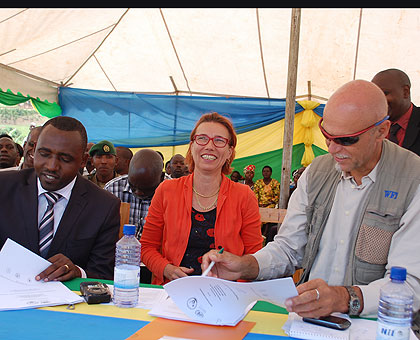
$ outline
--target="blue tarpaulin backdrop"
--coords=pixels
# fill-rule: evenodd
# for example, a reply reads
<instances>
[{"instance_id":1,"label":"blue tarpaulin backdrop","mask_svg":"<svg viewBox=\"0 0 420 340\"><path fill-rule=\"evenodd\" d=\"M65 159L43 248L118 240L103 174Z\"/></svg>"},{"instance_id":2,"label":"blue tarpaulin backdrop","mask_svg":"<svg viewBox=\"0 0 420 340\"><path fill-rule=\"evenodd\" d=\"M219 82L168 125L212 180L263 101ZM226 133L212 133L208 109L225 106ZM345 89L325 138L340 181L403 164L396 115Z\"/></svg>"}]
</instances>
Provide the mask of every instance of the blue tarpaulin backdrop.
<instances>
[{"instance_id":1,"label":"blue tarpaulin backdrop","mask_svg":"<svg viewBox=\"0 0 420 340\"><path fill-rule=\"evenodd\" d=\"M165 146L180 145L188 143L191 130L202 114L215 111L230 118L238 134L254 130L283 119L285 115L285 99L265 99L243 98L209 97L163 95L150 95L120 92L100 91L62 87L59 90L59 102L62 109L62 115L74 117L82 122L86 128L89 141L96 143L104 139L111 141L116 145L136 148L156 146ZM321 116L325 105L319 105L314 111ZM304 109L296 102L295 114L300 112Z\"/></svg>"}]
</instances>

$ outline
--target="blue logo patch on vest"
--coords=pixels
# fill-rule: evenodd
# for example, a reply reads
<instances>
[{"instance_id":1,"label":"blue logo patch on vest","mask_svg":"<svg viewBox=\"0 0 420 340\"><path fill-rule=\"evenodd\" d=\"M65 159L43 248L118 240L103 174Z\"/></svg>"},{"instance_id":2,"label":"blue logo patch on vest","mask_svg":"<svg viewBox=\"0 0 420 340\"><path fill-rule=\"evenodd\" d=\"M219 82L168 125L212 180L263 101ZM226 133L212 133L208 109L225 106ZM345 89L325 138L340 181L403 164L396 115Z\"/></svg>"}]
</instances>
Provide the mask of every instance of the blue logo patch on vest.
<instances>
[{"instance_id":1,"label":"blue logo patch on vest","mask_svg":"<svg viewBox=\"0 0 420 340\"><path fill-rule=\"evenodd\" d=\"M385 192L385 198L397 199L398 195L398 192L387 190L383 191Z\"/></svg>"}]
</instances>

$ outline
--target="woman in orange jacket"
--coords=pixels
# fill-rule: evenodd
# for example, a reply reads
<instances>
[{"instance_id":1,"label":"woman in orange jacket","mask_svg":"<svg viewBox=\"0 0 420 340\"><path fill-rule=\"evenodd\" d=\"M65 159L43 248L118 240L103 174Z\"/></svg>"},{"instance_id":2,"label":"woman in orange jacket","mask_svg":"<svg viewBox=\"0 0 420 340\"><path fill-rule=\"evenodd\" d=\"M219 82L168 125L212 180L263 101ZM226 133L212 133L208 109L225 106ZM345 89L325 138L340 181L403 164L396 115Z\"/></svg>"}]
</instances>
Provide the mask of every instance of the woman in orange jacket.
<instances>
[{"instance_id":1,"label":"woman in orange jacket","mask_svg":"<svg viewBox=\"0 0 420 340\"><path fill-rule=\"evenodd\" d=\"M189 147L186 158L191 174L177 179L166 180L160 184L155 193L150 206L140 241L142 245L142 261L153 274L152 284L162 284L185 275L201 275L201 256L210 250L223 247L227 251L239 255L254 253L262 247L262 240L258 202L255 195L248 186L231 181L227 176L231 171L231 164L235 156L236 134L230 121L216 112L202 116L191 133Z\"/></svg>"}]
</instances>

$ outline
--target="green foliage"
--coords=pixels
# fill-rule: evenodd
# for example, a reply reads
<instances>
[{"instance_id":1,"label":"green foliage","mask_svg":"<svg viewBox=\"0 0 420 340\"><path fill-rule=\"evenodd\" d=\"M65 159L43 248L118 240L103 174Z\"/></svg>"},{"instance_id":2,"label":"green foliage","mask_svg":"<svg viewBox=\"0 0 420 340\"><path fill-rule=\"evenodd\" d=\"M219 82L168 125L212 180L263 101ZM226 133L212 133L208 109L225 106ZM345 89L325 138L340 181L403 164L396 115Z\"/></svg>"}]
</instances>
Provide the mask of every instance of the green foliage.
<instances>
[{"instance_id":1,"label":"green foliage","mask_svg":"<svg viewBox=\"0 0 420 340\"><path fill-rule=\"evenodd\" d=\"M0 105L0 133L6 133L12 137L14 141L22 146L25 138L29 132L29 127L31 122L35 122L37 126L38 125L42 125L48 118L43 117L35 110L34 110L30 104L22 104L14 106L8 106Z\"/></svg>"}]
</instances>

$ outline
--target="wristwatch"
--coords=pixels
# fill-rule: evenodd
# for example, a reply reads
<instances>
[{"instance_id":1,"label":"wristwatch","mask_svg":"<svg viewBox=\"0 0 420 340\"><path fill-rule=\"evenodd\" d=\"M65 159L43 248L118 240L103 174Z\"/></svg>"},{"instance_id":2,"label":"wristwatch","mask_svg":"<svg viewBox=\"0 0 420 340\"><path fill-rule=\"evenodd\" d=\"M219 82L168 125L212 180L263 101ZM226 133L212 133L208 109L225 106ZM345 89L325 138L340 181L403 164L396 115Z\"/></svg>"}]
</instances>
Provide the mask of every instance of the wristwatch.
<instances>
[{"instance_id":1,"label":"wristwatch","mask_svg":"<svg viewBox=\"0 0 420 340\"><path fill-rule=\"evenodd\" d=\"M359 311L361 305L360 300L357 294L356 295L355 289L351 286L345 286L350 296L349 305L349 310L348 314L351 315L358 315L360 314Z\"/></svg>"}]
</instances>

